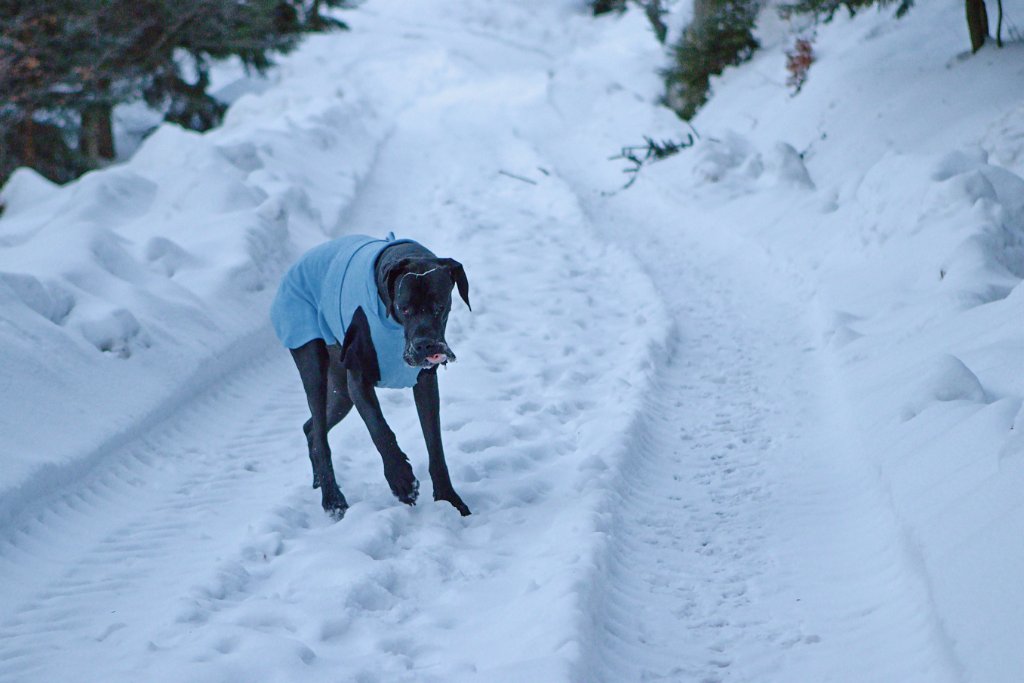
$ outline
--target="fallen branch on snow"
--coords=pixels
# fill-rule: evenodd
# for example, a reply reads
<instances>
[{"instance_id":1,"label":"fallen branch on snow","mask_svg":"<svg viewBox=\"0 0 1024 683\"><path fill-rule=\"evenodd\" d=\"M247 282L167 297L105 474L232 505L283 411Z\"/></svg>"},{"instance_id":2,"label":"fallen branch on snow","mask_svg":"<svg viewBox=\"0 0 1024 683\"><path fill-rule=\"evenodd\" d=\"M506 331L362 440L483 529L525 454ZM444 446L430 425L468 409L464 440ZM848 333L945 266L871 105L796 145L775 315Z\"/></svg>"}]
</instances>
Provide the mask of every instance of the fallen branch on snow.
<instances>
[{"instance_id":1,"label":"fallen branch on snow","mask_svg":"<svg viewBox=\"0 0 1024 683\"><path fill-rule=\"evenodd\" d=\"M499 174L533 185L537 185L537 182L529 178L511 173L503 170L499 170Z\"/></svg>"},{"instance_id":2,"label":"fallen branch on snow","mask_svg":"<svg viewBox=\"0 0 1024 683\"><path fill-rule=\"evenodd\" d=\"M680 141L668 140L657 141L644 135L645 145L639 145L622 147L620 153L609 158L609 160L623 159L631 163L631 167L623 169L623 173L629 174L630 180L620 189L627 189L635 182L642 167L647 164L662 160L676 154L682 150L693 146L700 136L691 128L692 132L687 134L685 139Z\"/></svg>"}]
</instances>

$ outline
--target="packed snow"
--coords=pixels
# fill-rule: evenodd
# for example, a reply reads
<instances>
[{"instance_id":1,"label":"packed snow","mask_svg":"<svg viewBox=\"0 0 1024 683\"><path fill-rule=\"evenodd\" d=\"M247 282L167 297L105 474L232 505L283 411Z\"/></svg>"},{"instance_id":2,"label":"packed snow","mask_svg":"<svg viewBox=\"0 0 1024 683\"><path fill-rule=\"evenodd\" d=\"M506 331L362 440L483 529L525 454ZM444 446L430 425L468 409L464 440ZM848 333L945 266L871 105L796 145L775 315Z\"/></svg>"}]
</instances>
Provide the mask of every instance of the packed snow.
<instances>
[{"instance_id":1,"label":"packed snow","mask_svg":"<svg viewBox=\"0 0 1024 683\"><path fill-rule=\"evenodd\" d=\"M796 97L785 84L785 50L810 29L763 12L755 59L714 79L712 97L692 123L697 144L643 170L628 189L616 151L645 137L681 140L692 130L657 103L665 55L640 10L594 19L576 0L369 1L344 16L352 32L312 36L262 82L223 83L233 100L223 127L201 135L164 124L129 159L60 188L21 168L0 191L0 606L0 681L212 681L921 681L1024 681L1018 634L1024 626L1024 286L1024 43L970 53L960 0L919 3L901 21L873 10L817 27L809 79ZM440 373L445 446L455 486L475 514L465 519L445 503L402 506L391 495L365 428L353 413L330 436L340 486L352 507L340 523L321 512L300 428L307 413L298 374L269 329L268 308L280 275L304 250L338 234L393 232L464 263L474 310L454 304L447 335L459 361ZM383 408L421 482L430 479L410 391L381 390ZM671 3L671 38L687 23L688 2ZM1004 0L1008 17L1024 18L1021 2Z\"/></svg>"}]
</instances>

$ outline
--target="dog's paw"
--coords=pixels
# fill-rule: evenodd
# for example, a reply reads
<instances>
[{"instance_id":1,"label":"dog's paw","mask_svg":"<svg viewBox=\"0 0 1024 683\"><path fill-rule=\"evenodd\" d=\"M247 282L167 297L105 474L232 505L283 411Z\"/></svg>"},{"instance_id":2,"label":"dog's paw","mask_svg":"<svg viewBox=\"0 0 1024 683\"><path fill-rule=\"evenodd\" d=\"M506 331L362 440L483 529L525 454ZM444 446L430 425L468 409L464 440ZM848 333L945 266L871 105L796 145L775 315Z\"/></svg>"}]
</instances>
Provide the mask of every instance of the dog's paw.
<instances>
[{"instance_id":1,"label":"dog's paw","mask_svg":"<svg viewBox=\"0 0 1024 683\"><path fill-rule=\"evenodd\" d=\"M330 492L325 488L323 492L322 505L325 512L335 520L341 520L344 516L349 506L343 495L336 486L334 491Z\"/></svg>"},{"instance_id":2,"label":"dog's paw","mask_svg":"<svg viewBox=\"0 0 1024 683\"><path fill-rule=\"evenodd\" d=\"M312 489L316 489L320 488L320 483L319 476L315 473L313 474Z\"/></svg>"},{"instance_id":3,"label":"dog's paw","mask_svg":"<svg viewBox=\"0 0 1024 683\"><path fill-rule=\"evenodd\" d=\"M435 492L434 497L434 501L444 501L448 502L459 511L460 515L465 516L471 515L471 512L467 505L463 502L460 496L452 490L444 492Z\"/></svg>"},{"instance_id":4,"label":"dog's paw","mask_svg":"<svg viewBox=\"0 0 1024 683\"><path fill-rule=\"evenodd\" d=\"M385 477L394 495L402 502L409 505L414 505L418 496L419 482L415 477L407 457L404 453L400 453L396 456L390 457L384 459Z\"/></svg>"},{"instance_id":5,"label":"dog's paw","mask_svg":"<svg viewBox=\"0 0 1024 683\"><path fill-rule=\"evenodd\" d=\"M397 498L402 502L408 505L415 505L418 497L419 489L419 481L413 478L411 486L403 493L394 492Z\"/></svg>"}]
</instances>

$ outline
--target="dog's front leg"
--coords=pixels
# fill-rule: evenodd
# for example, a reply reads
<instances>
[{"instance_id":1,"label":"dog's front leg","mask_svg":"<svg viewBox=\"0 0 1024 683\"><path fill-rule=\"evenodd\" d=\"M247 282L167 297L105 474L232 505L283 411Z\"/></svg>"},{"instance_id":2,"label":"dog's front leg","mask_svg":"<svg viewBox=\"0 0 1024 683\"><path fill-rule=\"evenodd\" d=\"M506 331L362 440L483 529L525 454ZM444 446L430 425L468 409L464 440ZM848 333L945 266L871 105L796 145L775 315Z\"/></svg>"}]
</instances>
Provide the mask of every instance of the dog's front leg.
<instances>
[{"instance_id":1,"label":"dog's front leg","mask_svg":"<svg viewBox=\"0 0 1024 683\"><path fill-rule=\"evenodd\" d=\"M290 351L301 377L311 415L307 437L309 455L314 471L315 480L320 484L323 509L334 516L339 518L343 516L348 505L336 482L327 437L327 405L329 357L327 347L323 340L317 339Z\"/></svg>"},{"instance_id":2,"label":"dog's front leg","mask_svg":"<svg viewBox=\"0 0 1024 683\"><path fill-rule=\"evenodd\" d=\"M436 367L421 371L413 390L415 402L429 457L429 472L432 480L434 501L443 500L449 502L464 516L471 515L470 510L454 490L447 467L442 443L439 413L439 394Z\"/></svg>"},{"instance_id":3,"label":"dog's front leg","mask_svg":"<svg viewBox=\"0 0 1024 683\"><path fill-rule=\"evenodd\" d=\"M418 482L415 477L407 456L400 450L395 435L386 422L377 399L373 383L363 378L363 374L349 369L348 374L348 384L349 394L360 416L366 425L375 446L382 457L385 477L394 495L402 502L410 505L414 504L418 495Z\"/></svg>"}]
</instances>

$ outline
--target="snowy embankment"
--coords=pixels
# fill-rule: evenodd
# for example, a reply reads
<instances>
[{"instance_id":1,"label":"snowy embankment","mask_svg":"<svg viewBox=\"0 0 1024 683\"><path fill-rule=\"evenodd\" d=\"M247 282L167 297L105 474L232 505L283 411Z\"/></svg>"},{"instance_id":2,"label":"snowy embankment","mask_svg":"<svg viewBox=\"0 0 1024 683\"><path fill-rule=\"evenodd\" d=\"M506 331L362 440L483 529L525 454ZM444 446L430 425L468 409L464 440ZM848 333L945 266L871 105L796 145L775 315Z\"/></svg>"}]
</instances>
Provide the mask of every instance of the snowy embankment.
<instances>
[{"instance_id":1,"label":"snowy embankment","mask_svg":"<svg viewBox=\"0 0 1024 683\"><path fill-rule=\"evenodd\" d=\"M925 586L954 666L966 680L1009 681L1024 677L1018 637L1024 605L1019 579L1024 572L1024 507L1019 503L1024 477L1024 198L1024 43L969 56L956 54L965 44L961 2L921 3L901 22L871 13L820 30L821 54L802 93L791 100L761 77L769 59L782 60L776 49L725 79L714 102L695 123L705 133L723 140L698 152L692 172L731 198L714 211L779 256L789 257L822 321L822 344L829 349L839 386L837 411L848 411L855 437L853 453L876 467L902 532L902 550ZM1024 3L1008 3L1006 9L1024 17ZM780 142L803 152L802 165Z\"/></svg>"},{"instance_id":2,"label":"snowy embankment","mask_svg":"<svg viewBox=\"0 0 1024 683\"><path fill-rule=\"evenodd\" d=\"M865 486L878 486L880 504L895 521L874 527L895 558L857 590L877 594L866 609L883 610L884 585L908 581L924 598L914 619L932 629L937 654L928 665L906 670L897 679L1015 681L1024 678L1018 638L1024 606L1021 490L1024 485L1024 150L1024 47L1019 42L969 55L961 1L947 0L916 5L902 21L872 10L818 28L809 80L796 97L785 86L784 54L796 33L770 13L763 14L758 33L765 48L749 64L730 70L714 83L714 96L693 123L701 138L696 147L645 170L636 185L610 199L604 209L614 223L635 216L636 192L653 206L668 194L678 204L678 239L734 262L751 247L766 255L779 281L788 282L818 328L817 346L825 363L822 396L831 399L830 422L838 427L822 466L845 472L852 460L868 466ZM621 128L661 138L680 138L678 125L638 108L605 107ZM880 641L870 648L850 640L851 651L862 647L862 666L883 678L846 672L838 680L888 680L897 669L871 669L871 664L891 654ZM616 178L598 166L595 154L562 171L584 183L612 185ZM624 140L601 134L608 121L583 126L563 144L578 149L601 138L609 148ZM853 527L865 525L876 509L846 514ZM637 74L620 65L609 72L622 82L636 82ZM851 589L836 578L831 591L839 602ZM1005 3L1008 16L1024 17L1022 3ZM863 557L850 561L870 566L878 557ZM763 275L751 270L751 284L761 282Z\"/></svg>"}]
</instances>

